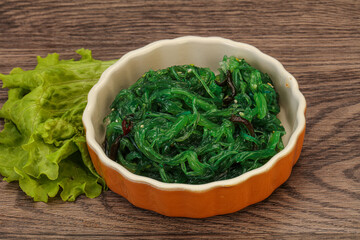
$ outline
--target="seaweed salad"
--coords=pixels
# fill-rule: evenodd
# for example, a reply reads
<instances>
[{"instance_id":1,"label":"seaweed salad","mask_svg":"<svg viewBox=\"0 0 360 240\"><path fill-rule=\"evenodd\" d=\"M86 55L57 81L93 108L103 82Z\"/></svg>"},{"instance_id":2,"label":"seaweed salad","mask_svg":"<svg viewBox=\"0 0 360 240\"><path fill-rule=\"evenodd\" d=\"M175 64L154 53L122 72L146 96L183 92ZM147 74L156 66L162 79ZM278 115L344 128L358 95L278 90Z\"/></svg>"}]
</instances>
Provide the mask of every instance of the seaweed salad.
<instances>
[{"instance_id":1,"label":"seaweed salad","mask_svg":"<svg viewBox=\"0 0 360 240\"><path fill-rule=\"evenodd\" d=\"M284 148L281 137L285 134L285 130L280 121L276 116L279 112L278 95L274 88L270 77L251 66L243 59L224 56L219 67L219 74L215 75L209 68L203 68L192 65L171 66L165 69L148 71L132 86L119 92L111 106L111 111L105 119L106 127L105 152L113 160L119 163L131 172L140 175L149 177L163 182L172 183L200 184L233 178L265 164L271 157Z\"/></svg>"}]
</instances>

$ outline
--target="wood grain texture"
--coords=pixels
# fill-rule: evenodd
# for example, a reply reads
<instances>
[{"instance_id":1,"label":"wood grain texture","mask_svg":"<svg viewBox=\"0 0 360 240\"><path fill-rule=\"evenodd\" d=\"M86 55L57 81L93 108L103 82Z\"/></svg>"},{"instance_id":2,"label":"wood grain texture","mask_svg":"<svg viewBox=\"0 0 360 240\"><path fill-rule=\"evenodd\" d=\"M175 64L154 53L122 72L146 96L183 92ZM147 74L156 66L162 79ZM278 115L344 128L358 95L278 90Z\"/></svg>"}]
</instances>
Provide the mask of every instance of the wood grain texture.
<instances>
[{"instance_id":1,"label":"wood grain texture","mask_svg":"<svg viewBox=\"0 0 360 240\"><path fill-rule=\"evenodd\" d=\"M134 207L123 198L109 191L94 199L88 199L82 196L72 203L54 199L47 204L32 201L21 191L16 183L0 182L0 238L34 238L135 239L209 239L269 238L314 239L360 239L360 16L360 1L353 0L333 1L328 0L318 1L193 1L98 1L21 1L0 1L0 73L7 74L14 66L28 70L36 66L36 55L44 56L48 53L57 52L64 58L76 58L74 51L82 47L92 49L94 58L105 60L118 58L127 52L145 45L156 40L187 35L219 36L251 44L282 62L286 69L296 77L308 103L307 118L307 130L302 154L289 180L264 201L248 207L236 213L199 220L167 217ZM7 99L6 89L0 89L0 107ZM1 119L0 128L4 125Z\"/></svg>"}]
</instances>

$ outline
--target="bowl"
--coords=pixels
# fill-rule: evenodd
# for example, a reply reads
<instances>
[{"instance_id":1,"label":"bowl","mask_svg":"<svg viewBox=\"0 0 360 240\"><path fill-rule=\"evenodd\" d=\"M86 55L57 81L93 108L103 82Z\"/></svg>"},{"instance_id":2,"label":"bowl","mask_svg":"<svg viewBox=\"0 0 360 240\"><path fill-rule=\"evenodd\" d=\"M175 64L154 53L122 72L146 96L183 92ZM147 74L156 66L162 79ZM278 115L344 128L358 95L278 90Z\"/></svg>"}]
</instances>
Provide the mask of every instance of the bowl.
<instances>
[{"instance_id":1,"label":"bowl","mask_svg":"<svg viewBox=\"0 0 360 240\"><path fill-rule=\"evenodd\" d=\"M83 114L83 123L86 130L86 139L90 155L96 171L104 178L109 188L114 192L122 196L135 206L153 211L168 216L199 218L207 217L235 212L247 206L263 200L288 179L294 165L300 156L305 132L305 118L306 104L305 99L299 90L298 84L294 77L286 71L280 62L250 45L218 37L203 37L188 36L169 40L160 40L126 54L104 72L98 82L89 92L87 105ZM109 107L121 89L127 88L150 69L156 70L174 65L193 64L202 67L208 67L214 71L218 68L218 64L222 59L223 55L234 56L245 59L248 63L261 71L269 74L273 81L275 89L279 94L280 112L278 116L287 132L283 137L285 148L273 157L263 166L231 179L196 185L187 184L167 183L162 182L132 173L119 164L107 157L102 147L105 137L105 126L103 119L110 111Z\"/></svg>"}]
</instances>

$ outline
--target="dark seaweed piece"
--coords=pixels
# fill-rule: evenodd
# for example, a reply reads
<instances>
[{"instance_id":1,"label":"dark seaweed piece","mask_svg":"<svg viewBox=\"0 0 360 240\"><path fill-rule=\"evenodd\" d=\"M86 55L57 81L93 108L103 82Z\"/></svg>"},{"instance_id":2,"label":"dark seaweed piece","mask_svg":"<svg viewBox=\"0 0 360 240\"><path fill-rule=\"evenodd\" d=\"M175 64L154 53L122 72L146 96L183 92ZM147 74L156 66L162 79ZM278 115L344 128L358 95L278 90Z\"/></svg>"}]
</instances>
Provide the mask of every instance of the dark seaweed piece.
<instances>
[{"instance_id":1,"label":"dark seaweed piece","mask_svg":"<svg viewBox=\"0 0 360 240\"><path fill-rule=\"evenodd\" d=\"M244 124L249 131L252 137L255 137L254 129L252 125L249 121L244 118L240 117L242 116L237 116L233 115L231 117L231 121L234 122L240 123Z\"/></svg>"},{"instance_id":2,"label":"dark seaweed piece","mask_svg":"<svg viewBox=\"0 0 360 240\"><path fill-rule=\"evenodd\" d=\"M226 96L223 100L223 104L224 106L228 106L234 99L234 98L236 95L236 89L233 83L232 79L232 75L230 71L227 71L226 78L223 82L217 82L215 83L219 86L225 86L227 84L229 88L230 86L231 92L231 96Z\"/></svg>"},{"instance_id":3,"label":"dark seaweed piece","mask_svg":"<svg viewBox=\"0 0 360 240\"><path fill-rule=\"evenodd\" d=\"M230 120L233 122L240 123L242 123L248 130L252 137L255 137L255 134L254 129L251 123L252 122L250 122L244 118L243 118L240 116L238 116L232 115ZM253 150L257 150L257 147L255 143L253 145Z\"/></svg>"},{"instance_id":4,"label":"dark seaweed piece","mask_svg":"<svg viewBox=\"0 0 360 240\"><path fill-rule=\"evenodd\" d=\"M111 146L109 155L110 159L115 160L116 160L118 151L120 145L120 141L122 138L127 136L130 132L132 128L133 123L130 121L128 122L125 118L122 122L122 126L123 134L118 136L115 140Z\"/></svg>"}]
</instances>

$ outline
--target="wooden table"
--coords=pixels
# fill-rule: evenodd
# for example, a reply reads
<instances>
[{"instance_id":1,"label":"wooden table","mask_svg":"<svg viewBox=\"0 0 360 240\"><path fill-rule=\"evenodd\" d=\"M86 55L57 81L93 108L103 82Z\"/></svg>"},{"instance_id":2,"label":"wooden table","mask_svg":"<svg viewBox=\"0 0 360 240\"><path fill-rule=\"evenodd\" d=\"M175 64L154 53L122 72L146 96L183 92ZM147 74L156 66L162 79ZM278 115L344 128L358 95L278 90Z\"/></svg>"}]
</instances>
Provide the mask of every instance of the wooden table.
<instances>
[{"instance_id":1,"label":"wooden table","mask_svg":"<svg viewBox=\"0 0 360 240\"><path fill-rule=\"evenodd\" d=\"M28 70L36 66L36 55L44 56L48 53L57 52L64 58L76 57L75 50L82 47L92 49L95 58L105 60L118 58L127 52L157 40L187 35L219 36L251 44L282 62L287 70L295 76L308 103L306 134L302 154L289 179L266 200L232 214L202 219L171 218L134 207L126 200L110 191L105 192L97 199L88 199L81 195L75 202L62 202L59 198L46 203L34 202L21 191L16 183L0 182L0 238L40 238L131 239L135 238L150 239L188 238L197 239L277 238L306 239L310 238L331 239L360 239L360 46L360 1L351 0L335 1L198 1L108 1L44 1L6 0L0 2L0 72L7 75L14 66ZM6 89L0 89L0 107L7 99Z\"/></svg>"}]
</instances>

